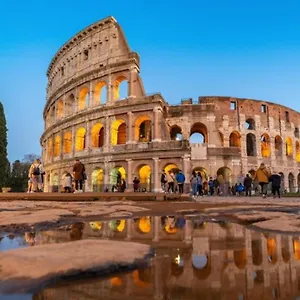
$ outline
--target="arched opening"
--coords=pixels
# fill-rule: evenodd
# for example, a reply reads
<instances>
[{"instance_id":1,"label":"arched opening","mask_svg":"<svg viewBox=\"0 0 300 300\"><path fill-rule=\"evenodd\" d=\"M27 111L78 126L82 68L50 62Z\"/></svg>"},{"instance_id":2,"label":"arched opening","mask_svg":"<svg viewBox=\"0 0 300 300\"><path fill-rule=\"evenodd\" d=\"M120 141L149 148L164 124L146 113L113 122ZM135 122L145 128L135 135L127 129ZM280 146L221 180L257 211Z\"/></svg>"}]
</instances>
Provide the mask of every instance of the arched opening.
<instances>
[{"instance_id":1,"label":"arched opening","mask_svg":"<svg viewBox=\"0 0 300 300\"><path fill-rule=\"evenodd\" d=\"M150 118L147 116L142 116L138 118L135 123L135 140L141 142L150 142L151 140L151 126L152 126Z\"/></svg>"},{"instance_id":2,"label":"arched opening","mask_svg":"<svg viewBox=\"0 0 300 300\"><path fill-rule=\"evenodd\" d=\"M257 239L252 239L251 245L252 253L252 261L255 266L259 266L261 265L263 260L262 249L262 244L261 240Z\"/></svg>"},{"instance_id":3,"label":"arched opening","mask_svg":"<svg viewBox=\"0 0 300 300\"><path fill-rule=\"evenodd\" d=\"M142 217L138 219L136 223L136 227L139 233L145 234L150 233L152 228L151 223L151 217L147 216L148 217Z\"/></svg>"},{"instance_id":4,"label":"arched opening","mask_svg":"<svg viewBox=\"0 0 300 300\"><path fill-rule=\"evenodd\" d=\"M59 135L56 135L54 141L54 157L58 157L60 154L61 139Z\"/></svg>"},{"instance_id":5,"label":"arched opening","mask_svg":"<svg viewBox=\"0 0 300 300\"><path fill-rule=\"evenodd\" d=\"M71 153L72 151L72 134L71 132L67 132L64 134L63 143L63 152L66 153Z\"/></svg>"},{"instance_id":6,"label":"arched opening","mask_svg":"<svg viewBox=\"0 0 300 300\"><path fill-rule=\"evenodd\" d=\"M93 171L91 175L92 179L92 188L93 192L102 192L103 190L104 177L104 173L103 169L99 168Z\"/></svg>"},{"instance_id":7,"label":"arched opening","mask_svg":"<svg viewBox=\"0 0 300 300\"><path fill-rule=\"evenodd\" d=\"M74 109L73 110L75 102L75 98L73 94L72 94L68 96L65 101L65 114L66 116L72 114Z\"/></svg>"},{"instance_id":8,"label":"arched opening","mask_svg":"<svg viewBox=\"0 0 300 300\"><path fill-rule=\"evenodd\" d=\"M300 260L300 244L299 237L294 237L293 240L293 246L294 256L295 260Z\"/></svg>"},{"instance_id":9,"label":"arched opening","mask_svg":"<svg viewBox=\"0 0 300 300\"><path fill-rule=\"evenodd\" d=\"M63 100L59 100L57 103L57 118L58 120L62 118L63 118L64 112L64 105Z\"/></svg>"},{"instance_id":10,"label":"arched opening","mask_svg":"<svg viewBox=\"0 0 300 300\"><path fill-rule=\"evenodd\" d=\"M235 131L234 131L230 134L229 141L229 146L232 147L241 147L241 136L239 132Z\"/></svg>"},{"instance_id":11,"label":"arched opening","mask_svg":"<svg viewBox=\"0 0 300 300\"><path fill-rule=\"evenodd\" d=\"M98 123L94 125L91 132L92 138L92 147L96 148L100 148L104 146L104 128L102 124L100 123Z\"/></svg>"},{"instance_id":12,"label":"arched opening","mask_svg":"<svg viewBox=\"0 0 300 300\"><path fill-rule=\"evenodd\" d=\"M283 148L282 150L283 143L282 139L278 134L275 138L275 156L279 157L282 156Z\"/></svg>"},{"instance_id":13,"label":"arched opening","mask_svg":"<svg viewBox=\"0 0 300 300\"><path fill-rule=\"evenodd\" d=\"M126 77L124 76L120 76L115 80L113 88L113 92L114 100L125 99L128 97L128 82Z\"/></svg>"},{"instance_id":14,"label":"arched opening","mask_svg":"<svg viewBox=\"0 0 300 300\"><path fill-rule=\"evenodd\" d=\"M207 182L209 178L208 173L208 172L205 168L201 167L195 167L193 170L193 172L198 173L200 173L201 176L203 181L205 182L206 180Z\"/></svg>"},{"instance_id":15,"label":"arched opening","mask_svg":"<svg viewBox=\"0 0 300 300\"><path fill-rule=\"evenodd\" d=\"M247 261L247 255L246 248L244 248L240 250L235 250L234 253L234 260L235 264L238 269L244 269L246 267Z\"/></svg>"},{"instance_id":16,"label":"arched opening","mask_svg":"<svg viewBox=\"0 0 300 300\"><path fill-rule=\"evenodd\" d=\"M245 123L245 128L248 130L255 130L255 122L252 118L248 118Z\"/></svg>"},{"instance_id":17,"label":"arched opening","mask_svg":"<svg viewBox=\"0 0 300 300\"><path fill-rule=\"evenodd\" d=\"M209 276L211 272L211 268L210 259L207 255L199 255L193 254L192 256L192 260L193 272L199 280L204 280Z\"/></svg>"},{"instance_id":18,"label":"arched opening","mask_svg":"<svg viewBox=\"0 0 300 300\"><path fill-rule=\"evenodd\" d=\"M287 156L291 157L293 154L293 143L291 138L289 137L287 137L286 142L286 156Z\"/></svg>"},{"instance_id":19,"label":"arched opening","mask_svg":"<svg viewBox=\"0 0 300 300\"><path fill-rule=\"evenodd\" d=\"M110 183L111 187L116 186L117 186L121 183L121 179L127 180L126 179L126 171L124 167L116 167L112 169L110 173Z\"/></svg>"},{"instance_id":20,"label":"arched opening","mask_svg":"<svg viewBox=\"0 0 300 300\"><path fill-rule=\"evenodd\" d=\"M98 83L97 83L94 90L94 105L96 105L105 104L107 101L107 89L106 82L102 81Z\"/></svg>"},{"instance_id":21,"label":"arched opening","mask_svg":"<svg viewBox=\"0 0 300 300\"><path fill-rule=\"evenodd\" d=\"M247 152L247 156L255 156L257 155L256 146L256 138L254 134L250 133L248 133L246 137Z\"/></svg>"},{"instance_id":22,"label":"arched opening","mask_svg":"<svg viewBox=\"0 0 300 300\"><path fill-rule=\"evenodd\" d=\"M57 173L55 173L54 175L53 173L52 180L52 192L58 192L59 190L59 177Z\"/></svg>"},{"instance_id":23,"label":"arched opening","mask_svg":"<svg viewBox=\"0 0 300 300\"><path fill-rule=\"evenodd\" d=\"M173 163L169 164L168 164L163 168L166 173L168 174L169 171L170 173L170 171L174 173L175 175L179 170L179 169L177 165L175 164L171 164Z\"/></svg>"},{"instance_id":24,"label":"arched opening","mask_svg":"<svg viewBox=\"0 0 300 300\"><path fill-rule=\"evenodd\" d=\"M267 247L268 261L273 264L277 263L277 245L276 240L275 238L267 237Z\"/></svg>"},{"instance_id":25,"label":"arched opening","mask_svg":"<svg viewBox=\"0 0 300 300\"><path fill-rule=\"evenodd\" d=\"M82 110L88 107L89 105L89 93L88 88L82 88L79 93L78 104L78 110Z\"/></svg>"},{"instance_id":26,"label":"arched opening","mask_svg":"<svg viewBox=\"0 0 300 300\"><path fill-rule=\"evenodd\" d=\"M176 125L172 127L171 126L170 135L171 140L182 141L182 130L179 126Z\"/></svg>"},{"instance_id":27,"label":"arched opening","mask_svg":"<svg viewBox=\"0 0 300 300\"><path fill-rule=\"evenodd\" d=\"M86 129L82 127L78 129L76 133L75 146L75 150L78 151L83 151L85 149L86 145Z\"/></svg>"},{"instance_id":28,"label":"arched opening","mask_svg":"<svg viewBox=\"0 0 300 300\"><path fill-rule=\"evenodd\" d=\"M199 122L200 123L195 123L192 127L190 133L190 143L208 143L208 136L207 129L205 125Z\"/></svg>"},{"instance_id":29,"label":"arched opening","mask_svg":"<svg viewBox=\"0 0 300 300\"><path fill-rule=\"evenodd\" d=\"M231 184L232 180L232 172L230 168L224 166L224 167L219 168L217 171L217 179L220 184L228 183Z\"/></svg>"},{"instance_id":30,"label":"arched opening","mask_svg":"<svg viewBox=\"0 0 300 300\"><path fill-rule=\"evenodd\" d=\"M288 176L289 188L289 192L295 192L295 176L291 173L290 172Z\"/></svg>"},{"instance_id":31,"label":"arched opening","mask_svg":"<svg viewBox=\"0 0 300 300\"><path fill-rule=\"evenodd\" d=\"M126 143L126 124L124 120L115 120L112 125L111 128L111 145L127 144Z\"/></svg>"},{"instance_id":32,"label":"arched opening","mask_svg":"<svg viewBox=\"0 0 300 300\"><path fill-rule=\"evenodd\" d=\"M261 137L261 153L262 157L266 157L267 158L271 156L271 145L270 138L268 134L264 133Z\"/></svg>"},{"instance_id":33,"label":"arched opening","mask_svg":"<svg viewBox=\"0 0 300 300\"><path fill-rule=\"evenodd\" d=\"M146 269L137 270L133 271L132 275L132 279L135 286L142 289L146 289L152 286L152 269L150 268L144 268Z\"/></svg>"},{"instance_id":34,"label":"arched opening","mask_svg":"<svg viewBox=\"0 0 300 300\"><path fill-rule=\"evenodd\" d=\"M300 129L296 127L294 131L294 134L295 138L300 138L299 130Z\"/></svg>"},{"instance_id":35,"label":"arched opening","mask_svg":"<svg viewBox=\"0 0 300 300\"><path fill-rule=\"evenodd\" d=\"M51 137L48 141L48 147L47 151L48 155L48 159L51 159L53 155L53 141Z\"/></svg>"},{"instance_id":36,"label":"arched opening","mask_svg":"<svg viewBox=\"0 0 300 300\"><path fill-rule=\"evenodd\" d=\"M299 141L296 141L296 146L295 144L296 152L296 162L299 163L300 163L300 145Z\"/></svg>"},{"instance_id":37,"label":"arched opening","mask_svg":"<svg viewBox=\"0 0 300 300\"><path fill-rule=\"evenodd\" d=\"M108 226L111 231L115 233L118 233L123 232L126 226L126 220L113 220L108 222Z\"/></svg>"},{"instance_id":38,"label":"arched opening","mask_svg":"<svg viewBox=\"0 0 300 300\"><path fill-rule=\"evenodd\" d=\"M142 165L137 168L137 171L140 182L140 189L141 191L145 190L147 191L151 191L151 179L152 171L150 166L148 165Z\"/></svg>"}]
</instances>

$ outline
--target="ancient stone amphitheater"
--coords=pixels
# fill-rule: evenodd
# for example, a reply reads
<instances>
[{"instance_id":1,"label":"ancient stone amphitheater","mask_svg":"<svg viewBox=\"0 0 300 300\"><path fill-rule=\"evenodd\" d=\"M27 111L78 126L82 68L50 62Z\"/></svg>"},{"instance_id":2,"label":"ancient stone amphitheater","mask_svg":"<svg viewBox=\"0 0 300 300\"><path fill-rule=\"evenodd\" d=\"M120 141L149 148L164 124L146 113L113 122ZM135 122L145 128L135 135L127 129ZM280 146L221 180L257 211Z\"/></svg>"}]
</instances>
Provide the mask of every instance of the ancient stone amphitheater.
<instances>
[{"instance_id":1,"label":"ancient stone amphitheater","mask_svg":"<svg viewBox=\"0 0 300 300\"><path fill-rule=\"evenodd\" d=\"M53 58L48 69L47 101L44 110L45 130L41 137L42 157L46 173L45 190L49 191L60 187L62 172L71 170L75 158L80 158L86 167L87 179L84 188L88 191L101 191L115 184L119 173L127 182L130 191L135 176L140 178L141 186L149 191L160 191L160 177L162 170L181 169L186 175L186 184L193 170L200 171L205 178L217 177L221 180L228 179L233 183L239 181L246 173L251 172L262 162L282 173L284 188L290 191L297 191L300 185L300 158L299 113L287 107L268 102L230 97L209 96L199 97L196 102L191 99L183 99L180 105L170 105L161 94L146 94L139 72L140 68L140 59L138 54L130 49L121 27L113 17L108 17L82 30L61 47Z\"/></svg>"}]
</instances>

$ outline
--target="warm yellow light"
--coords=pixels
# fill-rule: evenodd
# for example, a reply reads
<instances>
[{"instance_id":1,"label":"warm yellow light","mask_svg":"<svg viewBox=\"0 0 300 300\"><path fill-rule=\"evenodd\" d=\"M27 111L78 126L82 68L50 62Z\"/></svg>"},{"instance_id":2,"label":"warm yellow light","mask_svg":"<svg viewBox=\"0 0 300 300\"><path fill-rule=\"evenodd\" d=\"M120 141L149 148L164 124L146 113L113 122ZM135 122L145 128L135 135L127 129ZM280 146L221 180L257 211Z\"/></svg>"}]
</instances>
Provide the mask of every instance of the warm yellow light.
<instances>
[{"instance_id":1,"label":"warm yellow light","mask_svg":"<svg viewBox=\"0 0 300 300\"><path fill-rule=\"evenodd\" d=\"M79 128L76 133L76 137L75 146L76 151L83 151L85 148L85 139L86 129L82 127L83 128Z\"/></svg>"},{"instance_id":2,"label":"warm yellow light","mask_svg":"<svg viewBox=\"0 0 300 300\"><path fill-rule=\"evenodd\" d=\"M105 95L107 91L106 86L106 82L102 81L95 86L94 93L94 105L104 104L106 102L107 96L108 95Z\"/></svg>"},{"instance_id":3,"label":"warm yellow light","mask_svg":"<svg viewBox=\"0 0 300 300\"><path fill-rule=\"evenodd\" d=\"M293 240L294 256L294 257L296 260L300 260L300 241L295 239L296 240Z\"/></svg>"},{"instance_id":4,"label":"warm yellow light","mask_svg":"<svg viewBox=\"0 0 300 300\"><path fill-rule=\"evenodd\" d=\"M100 123L98 123L94 125L91 132L92 143L92 147L95 147L96 148L100 146L100 138L101 140L100 132L103 127L104 126Z\"/></svg>"},{"instance_id":5,"label":"warm yellow light","mask_svg":"<svg viewBox=\"0 0 300 300\"><path fill-rule=\"evenodd\" d=\"M61 119L63 117L64 111L64 107L63 100L59 100L57 103L57 119Z\"/></svg>"},{"instance_id":6,"label":"warm yellow light","mask_svg":"<svg viewBox=\"0 0 300 300\"><path fill-rule=\"evenodd\" d=\"M271 147L270 138L267 134L263 134L261 138L261 151L262 157L270 157L271 153Z\"/></svg>"},{"instance_id":7,"label":"warm yellow light","mask_svg":"<svg viewBox=\"0 0 300 300\"><path fill-rule=\"evenodd\" d=\"M102 226L102 222L90 222L90 227L94 230L101 230Z\"/></svg>"},{"instance_id":8,"label":"warm yellow light","mask_svg":"<svg viewBox=\"0 0 300 300\"><path fill-rule=\"evenodd\" d=\"M114 83L113 90L113 96L114 100L118 100L120 97L120 85L122 82L127 80L128 79L124 76L121 76L117 78Z\"/></svg>"},{"instance_id":9,"label":"warm yellow light","mask_svg":"<svg viewBox=\"0 0 300 300\"><path fill-rule=\"evenodd\" d=\"M71 153L72 151L72 134L71 132L67 132L64 134L63 143L63 152L66 153Z\"/></svg>"},{"instance_id":10,"label":"warm yellow light","mask_svg":"<svg viewBox=\"0 0 300 300\"><path fill-rule=\"evenodd\" d=\"M54 150L54 157L58 157L60 154L60 146L61 140L59 135L57 135L56 137L55 135Z\"/></svg>"},{"instance_id":11,"label":"warm yellow light","mask_svg":"<svg viewBox=\"0 0 300 300\"><path fill-rule=\"evenodd\" d=\"M92 172L92 185L99 185L103 184L104 180L104 171L101 169L97 169Z\"/></svg>"},{"instance_id":12,"label":"warm yellow light","mask_svg":"<svg viewBox=\"0 0 300 300\"><path fill-rule=\"evenodd\" d=\"M286 155L288 156L292 156L293 154L293 143L291 138L289 137L287 137L286 142Z\"/></svg>"},{"instance_id":13,"label":"warm yellow light","mask_svg":"<svg viewBox=\"0 0 300 300\"><path fill-rule=\"evenodd\" d=\"M111 130L111 145L124 144L126 143L126 125L124 120L122 120L118 119L120 120L116 120L112 123ZM123 127L121 131L121 128L122 124L124 126L125 124L125 131Z\"/></svg>"},{"instance_id":14,"label":"warm yellow light","mask_svg":"<svg viewBox=\"0 0 300 300\"><path fill-rule=\"evenodd\" d=\"M296 162L298 162L299 164L300 160L300 144L297 140L296 145Z\"/></svg>"},{"instance_id":15,"label":"warm yellow light","mask_svg":"<svg viewBox=\"0 0 300 300\"><path fill-rule=\"evenodd\" d=\"M235 131L231 133L229 138L230 142L230 147L241 147L241 136L239 132Z\"/></svg>"},{"instance_id":16,"label":"warm yellow light","mask_svg":"<svg viewBox=\"0 0 300 300\"><path fill-rule=\"evenodd\" d=\"M151 221L150 217L143 217L139 219L138 226L139 230L143 233L147 233L151 232Z\"/></svg>"},{"instance_id":17,"label":"warm yellow light","mask_svg":"<svg viewBox=\"0 0 300 300\"><path fill-rule=\"evenodd\" d=\"M89 92L87 88L82 88L84 89L81 89L79 93L78 106L78 110L82 110L86 108L88 105L88 100L89 96L88 94Z\"/></svg>"}]
</instances>

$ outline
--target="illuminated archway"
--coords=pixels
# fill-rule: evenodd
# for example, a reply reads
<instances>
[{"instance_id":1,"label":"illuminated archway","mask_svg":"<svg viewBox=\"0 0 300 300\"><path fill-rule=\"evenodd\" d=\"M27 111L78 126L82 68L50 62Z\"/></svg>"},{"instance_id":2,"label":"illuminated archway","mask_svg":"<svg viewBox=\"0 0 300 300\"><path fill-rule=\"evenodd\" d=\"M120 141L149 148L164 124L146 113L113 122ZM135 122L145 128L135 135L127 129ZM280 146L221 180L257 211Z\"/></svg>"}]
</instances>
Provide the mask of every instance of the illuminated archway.
<instances>
[{"instance_id":1,"label":"illuminated archway","mask_svg":"<svg viewBox=\"0 0 300 300\"><path fill-rule=\"evenodd\" d=\"M248 133L246 137L247 154L247 156L255 156L257 155L256 146L256 138L254 134L250 133Z\"/></svg>"},{"instance_id":2,"label":"illuminated archway","mask_svg":"<svg viewBox=\"0 0 300 300\"><path fill-rule=\"evenodd\" d=\"M163 168L166 173L168 173L170 171L174 173L174 174L178 172L179 170L178 166L175 164L171 164L173 163L169 164L168 164Z\"/></svg>"},{"instance_id":3,"label":"illuminated archway","mask_svg":"<svg viewBox=\"0 0 300 300\"><path fill-rule=\"evenodd\" d=\"M210 275L211 271L211 266L210 257L206 255L199 255L193 254L192 256L192 260L193 272L199 280L204 280Z\"/></svg>"},{"instance_id":4,"label":"illuminated archway","mask_svg":"<svg viewBox=\"0 0 300 300\"><path fill-rule=\"evenodd\" d=\"M47 148L48 157L49 159L52 158L53 154L53 141L51 137L48 141L48 148L47 146L48 150Z\"/></svg>"},{"instance_id":5,"label":"illuminated archway","mask_svg":"<svg viewBox=\"0 0 300 300\"><path fill-rule=\"evenodd\" d=\"M65 101L65 115L69 115L73 113L73 110L75 102L75 98L73 94L72 94L68 96Z\"/></svg>"},{"instance_id":6,"label":"illuminated archway","mask_svg":"<svg viewBox=\"0 0 300 300\"><path fill-rule=\"evenodd\" d=\"M176 125L172 127L171 126L170 135L171 140L181 141L182 139L182 130L180 126Z\"/></svg>"},{"instance_id":7,"label":"illuminated archway","mask_svg":"<svg viewBox=\"0 0 300 300\"><path fill-rule=\"evenodd\" d=\"M195 167L193 170L193 172L197 173L200 172L201 176L203 181L208 181L209 177L208 175L208 171L204 168L202 167Z\"/></svg>"},{"instance_id":8,"label":"illuminated archway","mask_svg":"<svg viewBox=\"0 0 300 300\"><path fill-rule=\"evenodd\" d=\"M191 128L190 135L190 143L208 143L208 135L207 128L203 123L197 122L199 123L195 123Z\"/></svg>"},{"instance_id":9,"label":"illuminated archway","mask_svg":"<svg viewBox=\"0 0 300 300\"><path fill-rule=\"evenodd\" d=\"M135 122L135 140L141 142L150 142L151 140L152 131L151 129L152 125L151 120L148 116L140 116Z\"/></svg>"},{"instance_id":10,"label":"illuminated archway","mask_svg":"<svg viewBox=\"0 0 300 300\"><path fill-rule=\"evenodd\" d=\"M120 119L114 121L111 127L111 145L126 144L126 124L124 120L120 120Z\"/></svg>"},{"instance_id":11,"label":"illuminated archway","mask_svg":"<svg viewBox=\"0 0 300 300\"><path fill-rule=\"evenodd\" d=\"M88 107L89 103L89 92L88 88L82 88L79 93L78 104L78 110L82 110Z\"/></svg>"},{"instance_id":12,"label":"illuminated archway","mask_svg":"<svg viewBox=\"0 0 300 300\"><path fill-rule=\"evenodd\" d=\"M283 144L282 138L278 135L276 136L275 137L275 156L282 156L283 148L282 150Z\"/></svg>"},{"instance_id":13,"label":"illuminated archway","mask_svg":"<svg viewBox=\"0 0 300 300\"><path fill-rule=\"evenodd\" d=\"M239 132L235 131L234 131L230 134L229 139L229 146L232 147L241 147L241 136Z\"/></svg>"},{"instance_id":14,"label":"illuminated archway","mask_svg":"<svg viewBox=\"0 0 300 300\"><path fill-rule=\"evenodd\" d=\"M267 249L268 259L270 263L275 264L277 261L277 245L276 240L275 238L267 237Z\"/></svg>"},{"instance_id":15,"label":"illuminated archway","mask_svg":"<svg viewBox=\"0 0 300 300\"><path fill-rule=\"evenodd\" d=\"M113 220L108 222L109 229L114 232L123 232L126 226L126 221L124 220Z\"/></svg>"},{"instance_id":16,"label":"illuminated archway","mask_svg":"<svg viewBox=\"0 0 300 300\"><path fill-rule=\"evenodd\" d=\"M293 154L293 145L292 138L288 137L287 136L286 143L286 155L288 156L292 156Z\"/></svg>"},{"instance_id":17,"label":"illuminated archway","mask_svg":"<svg viewBox=\"0 0 300 300\"><path fill-rule=\"evenodd\" d=\"M63 153L71 153L72 151L72 134L71 132L67 132L64 134L63 143Z\"/></svg>"},{"instance_id":18,"label":"illuminated archway","mask_svg":"<svg viewBox=\"0 0 300 300\"><path fill-rule=\"evenodd\" d=\"M63 100L59 100L57 103L57 119L61 119L63 117L64 113L64 105Z\"/></svg>"},{"instance_id":19,"label":"illuminated archway","mask_svg":"<svg viewBox=\"0 0 300 300\"><path fill-rule=\"evenodd\" d=\"M295 237L294 239L293 237L293 245L294 257L296 260L300 260L300 244L299 237Z\"/></svg>"},{"instance_id":20,"label":"illuminated archway","mask_svg":"<svg viewBox=\"0 0 300 300\"><path fill-rule=\"evenodd\" d=\"M57 187L58 185L59 187L59 177L57 173L55 173L54 175L53 173L52 180L52 185Z\"/></svg>"},{"instance_id":21,"label":"illuminated archway","mask_svg":"<svg viewBox=\"0 0 300 300\"><path fill-rule=\"evenodd\" d=\"M78 151L82 151L84 150L86 145L85 146L86 129L82 127L78 129L76 133L75 146L75 150Z\"/></svg>"},{"instance_id":22,"label":"illuminated archway","mask_svg":"<svg viewBox=\"0 0 300 300\"><path fill-rule=\"evenodd\" d=\"M227 183L231 183L232 181L232 172L230 168L226 167L222 167L217 170L217 179L220 184Z\"/></svg>"},{"instance_id":23,"label":"illuminated archway","mask_svg":"<svg viewBox=\"0 0 300 300\"><path fill-rule=\"evenodd\" d=\"M300 163L300 145L299 141L296 141L296 146L295 144L296 152L296 162L299 163Z\"/></svg>"},{"instance_id":24,"label":"illuminated archway","mask_svg":"<svg viewBox=\"0 0 300 300\"><path fill-rule=\"evenodd\" d=\"M94 125L91 132L92 142L92 147L97 148L103 147L104 145L104 128L102 124L100 123L98 123Z\"/></svg>"},{"instance_id":25,"label":"illuminated archway","mask_svg":"<svg viewBox=\"0 0 300 300\"><path fill-rule=\"evenodd\" d=\"M91 222L89 223L92 230L95 231L100 231L102 228L103 224L100 220L99 222L97 221L95 222Z\"/></svg>"},{"instance_id":26,"label":"illuminated archway","mask_svg":"<svg viewBox=\"0 0 300 300\"><path fill-rule=\"evenodd\" d=\"M113 90L113 96L114 100L124 99L128 97L128 82L126 77L124 76L120 76L114 81Z\"/></svg>"},{"instance_id":27,"label":"illuminated archway","mask_svg":"<svg viewBox=\"0 0 300 300\"><path fill-rule=\"evenodd\" d=\"M106 82L102 81L98 83L97 83L94 90L94 105L105 104L107 100L107 89Z\"/></svg>"},{"instance_id":28,"label":"illuminated archway","mask_svg":"<svg viewBox=\"0 0 300 300\"><path fill-rule=\"evenodd\" d=\"M270 138L268 134L264 133L261 137L261 153L262 157L266 157L266 158L271 156L271 145Z\"/></svg>"},{"instance_id":29,"label":"illuminated archway","mask_svg":"<svg viewBox=\"0 0 300 300\"><path fill-rule=\"evenodd\" d=\"M54 157L58 157L60 154L61 139L59 135L56 135L54 141Z\"/></svg>"},{"instance_id":30,"label":"illuminated archway","mask_svg":"<svg viewBox=\"0 0 300 300\"><path fill-rule=\"evenodd\" d=\"M138 168L138 174L140 182L140 188L141 190L146 189L146 191L151 191L151 179L152 171L150 166L148 165L143 165Z\"/></svg>"},{"instance_id":31,"label":"illuminated archway","mask_svg":"<svg viewBox=\"0 0 300 300\"><path fill-rule=\"evenodd\" d=\"M254 119L250 118L248 118L245 123L245 128L249 130L255 130L255 123Z\"/></svg>"},{"instance_id":32,"label":"illuminated archway","mask_svg":"<svg viewBox=\"0 0 300 300\"><path fill-rule=\"evenodd\" d=\"M151 223L151 217L147 216L148 217L142 217L138 219L137 224L137 228L139 232L145 234L150 233L152 228Z\"/></svg>"},{"instance_id":33,"label":"illuminated archway","mask_svg":"<svg viewBox=\"0 0 300 300\"><path fill-rule=\"evenodd\" d=\"M289 192L294 192L295 186L295 175L294 177L293 173L289 173L288 177L289 187Z\"/></svg>"},{"instance_id":34,"label":"illuminated archway","mask_svg":"<svg viewBox=\"0 0 300 300\"><path fill-rule=\"evenodd\" d=\"M103 169L99 168L94 170L91 175L92 179L92 186L93 192L99 192L103 190L104 178L104 173Z\"/></svg>"},{"instance_id":35,"label":"illuminated archway","mask_svg":"<svg viewBox=\"0 0 300 300\"><path fill-rule=\"evenodd\" d=\"M240 250L235 250L234 253L234 260L235 264L238 269L244 269L246 267L247 261L247 255L246 248L244 248Z\"/></svg>"},{"instance_id":36,"label":"illuminated archway","mask_svg":"<svg viewBox=\"0 0 300 300\"><path fill-rule=\"evenodd\" d=\"M115 184L120 183L121 178L122 179L126 180L126 171L124 167L116 167L112 169L110 173L110 184L113 185L117 185Z\"/></svg>"}]
</instances>

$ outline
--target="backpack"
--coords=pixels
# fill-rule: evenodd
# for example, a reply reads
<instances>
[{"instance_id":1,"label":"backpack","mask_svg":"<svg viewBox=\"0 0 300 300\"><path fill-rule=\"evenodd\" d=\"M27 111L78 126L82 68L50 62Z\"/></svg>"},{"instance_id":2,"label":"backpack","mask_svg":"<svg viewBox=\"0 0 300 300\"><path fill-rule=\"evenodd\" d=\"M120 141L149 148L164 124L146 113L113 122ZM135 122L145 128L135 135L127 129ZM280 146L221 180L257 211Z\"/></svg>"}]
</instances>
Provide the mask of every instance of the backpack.
<instances>
[{"instance_id":1,"label":"backpack","mask_svg":"<svg viewBox=\"0 0 300 300\"><path fill-rule=\"evenodd\" d=\"M40 170L39 166L34 166L32 173L34 175L40 175Z\"/></svg>"}]
</instances>

